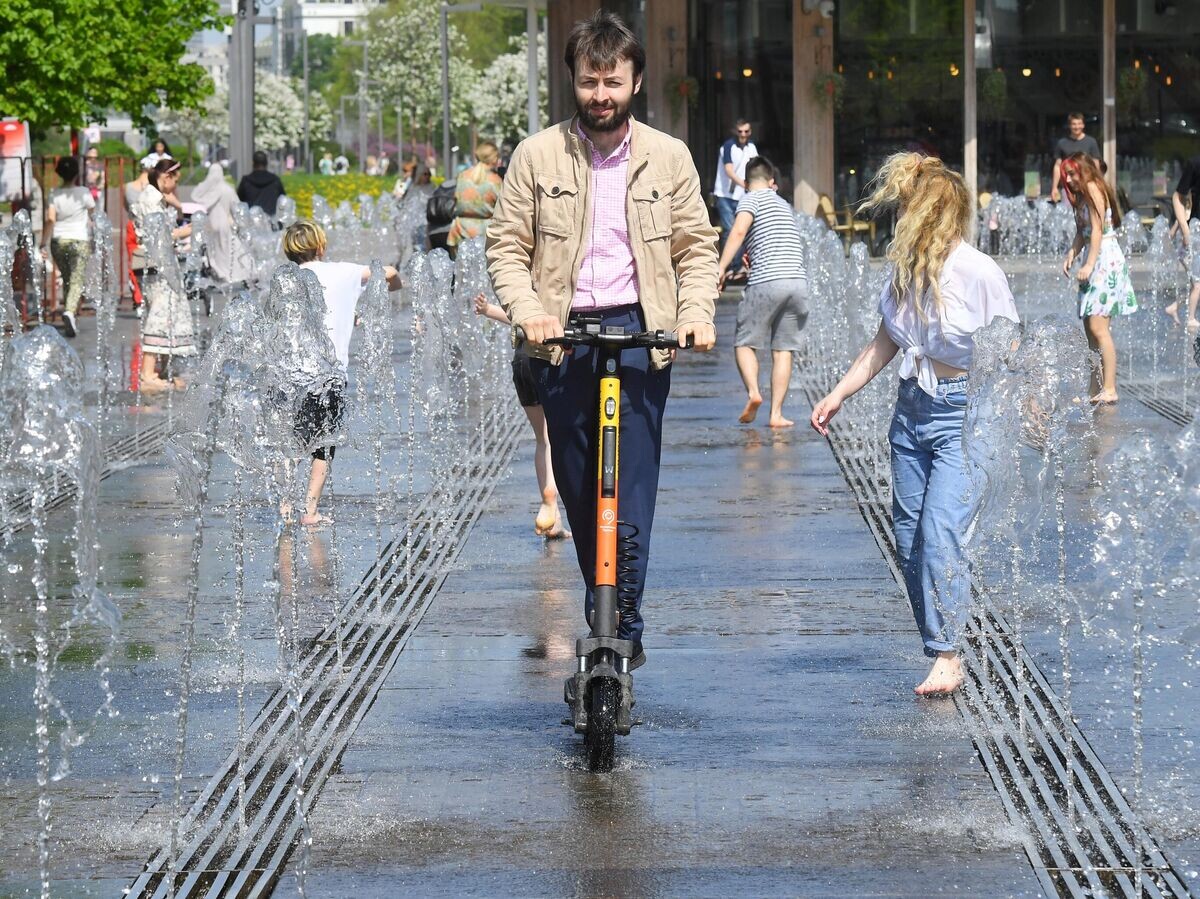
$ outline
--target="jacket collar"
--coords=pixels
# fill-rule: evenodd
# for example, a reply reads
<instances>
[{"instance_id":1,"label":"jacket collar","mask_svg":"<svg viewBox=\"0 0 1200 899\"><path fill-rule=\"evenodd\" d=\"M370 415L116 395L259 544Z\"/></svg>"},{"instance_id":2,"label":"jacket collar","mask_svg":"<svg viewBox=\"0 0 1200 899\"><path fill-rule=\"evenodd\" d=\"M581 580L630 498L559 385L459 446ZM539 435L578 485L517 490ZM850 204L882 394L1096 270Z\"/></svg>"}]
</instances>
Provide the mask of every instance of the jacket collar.
<instances>
[{"instance_id":1,"label":"jacket collar","mask_svg":"<svg viewBox=\"0 0 1200 899\"><path fill-rule=\"evenodd\" d=\"M647 127L639 121L631 114L629 119L630 127L630 155L631 161L641 162L647 159L650 155L647 143L643 138ZM567 145L573 153L577 151L584 154L586 158L591 159L585 143L579 134L578 114L559 125L560 129L564 132Z\"/></svg>"}]
</instances>

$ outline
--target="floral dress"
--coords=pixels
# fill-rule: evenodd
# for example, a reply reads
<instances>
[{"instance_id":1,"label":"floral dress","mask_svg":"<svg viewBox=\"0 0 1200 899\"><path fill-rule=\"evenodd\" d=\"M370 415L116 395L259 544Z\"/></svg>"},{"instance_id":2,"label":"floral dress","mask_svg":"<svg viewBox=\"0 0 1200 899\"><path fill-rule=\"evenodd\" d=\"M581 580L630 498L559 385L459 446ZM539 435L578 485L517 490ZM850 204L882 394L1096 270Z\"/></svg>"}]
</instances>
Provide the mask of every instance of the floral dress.
<instances>
[{"instance_id":1,"label":"floral dress","mask_svg":"<svg viewBox=\"0 0 1200 899\"><path fill-rule=\"evenodd\" d=\"M1128 265L1111 223L1111 212L1107 208L1103 217L1104 225L1099 254L1088 282L1079 286L1079 314L1081 318L1094 315L1111 316L1130 314L1138 311L1138 305ZM1089 215L1081 230L1086 248L1090 251L1091 228Z\"/></svg>"},{"instance_id":2,"label":"floral dress","mask_svg":"<svg viewBox=\"0 0 1200 899\"><path fill-rule=\"evenodd\" d=\"M447 239L448 246L454 247L464 241L484 234L498 199L502 181L499 175L489 167L478 164L458 175L455 192L456 216Z\"/></svg>"}]
</instances>

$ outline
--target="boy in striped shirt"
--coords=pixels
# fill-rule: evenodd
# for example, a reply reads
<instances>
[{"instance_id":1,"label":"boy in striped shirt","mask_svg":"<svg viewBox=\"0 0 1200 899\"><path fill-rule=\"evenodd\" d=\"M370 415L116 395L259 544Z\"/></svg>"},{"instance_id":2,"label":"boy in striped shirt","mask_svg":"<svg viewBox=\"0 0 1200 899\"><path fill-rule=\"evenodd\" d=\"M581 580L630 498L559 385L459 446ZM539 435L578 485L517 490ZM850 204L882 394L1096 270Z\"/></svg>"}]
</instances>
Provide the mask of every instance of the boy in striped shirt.
<instances>
[{"instance_id":1,"label":"boy in striped shirt","mask_svg":"<svg viewBox=\"0 0 1200 899\"><path fill-rule=\"evenodd\" d=\"M795 423L784 417L782 409L790 381L793 353L801 350L800 333L808 317L805 302L808 290L800 236L792 207L776 192L775 167L761 155L749 161L746 167L747 191L738 203L736 217L719 262L720 283L723 289L732 262L744 248L750 259L750 273L747 287L739 303L735 341L735 359L749 399L738 421L752 423L763 400L759 390L757 350L769 347L772 353L770 428L789 428Z\"/></svg>"}]
</instances>

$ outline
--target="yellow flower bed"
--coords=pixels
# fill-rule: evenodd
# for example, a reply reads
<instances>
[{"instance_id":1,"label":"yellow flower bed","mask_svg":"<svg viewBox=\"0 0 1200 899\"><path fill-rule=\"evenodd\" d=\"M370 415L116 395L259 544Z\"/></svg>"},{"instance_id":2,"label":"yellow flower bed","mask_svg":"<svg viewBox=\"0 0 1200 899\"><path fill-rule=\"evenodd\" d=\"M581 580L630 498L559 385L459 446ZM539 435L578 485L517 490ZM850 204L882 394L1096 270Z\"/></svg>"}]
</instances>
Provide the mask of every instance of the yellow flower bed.
<instances>
[{"instance_id":1,"label":"yellow flower bed","mask_svg":"<svg viewBox=\"0 0 1200 899\"><path fill-rule=\"evenodd\" d=\"M323 196L332 208L336 209L343 200L349 201L354 209L358 210L360 195L365 194L376 197L391 189L397 176L371 176L355 173L344 175L322 175L294 174L281 176L287 193L296 203L297 215L302 218L310 218L312 214L312 198L316 194Z\"/></svg>"}]
</instances>

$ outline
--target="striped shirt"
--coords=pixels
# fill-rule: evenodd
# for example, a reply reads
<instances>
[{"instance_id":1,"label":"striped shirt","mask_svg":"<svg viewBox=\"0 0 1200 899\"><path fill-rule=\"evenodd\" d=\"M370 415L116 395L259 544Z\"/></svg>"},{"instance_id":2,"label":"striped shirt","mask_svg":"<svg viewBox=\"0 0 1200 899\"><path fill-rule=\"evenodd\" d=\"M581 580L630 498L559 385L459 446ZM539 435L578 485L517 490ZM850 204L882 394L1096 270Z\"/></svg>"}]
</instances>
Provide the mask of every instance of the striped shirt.
<instances>
[{"instance_id":1,"label":"striped shirt","mask_svg":"<svg viewBox=\"0 0 1200 899\"><path fill-rule=\"evenodd\" d=\"M754 285L776 280L791 279L806 279L801 240L792 207L772 189L765 188L749 191L739 200L737 214L750 213L754 218L745 241L744 250L749 254L751 265L748 285Z\"/></svg>"},{"instance_id":2,"label":"striped shirt","mask_svg":"<svg viewBox=\"0 0 1200 899\"><path fill-rule=\"evenodd\" d=\"M578 133L583 139L591 155L591 180L592 212L586 251L580 267L572 307L576 311L588 311L637 304L639 299L636 269L629 236L626 206L627 181L630 156L632 128L629 128L623 141L609 156L603 157L580 128Z\"/></svg>"}]
</instances>

